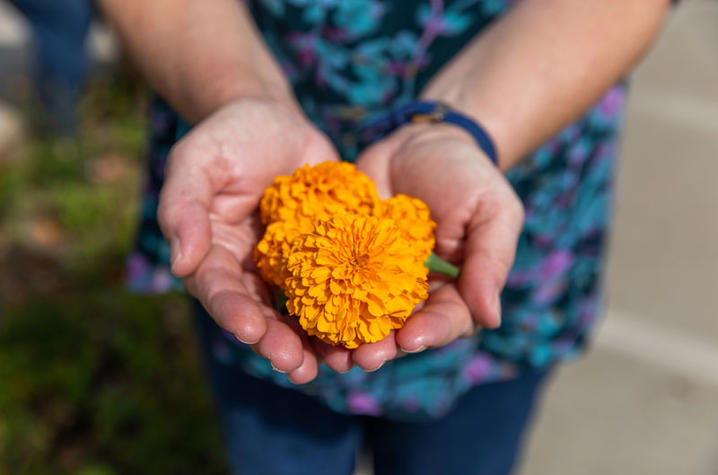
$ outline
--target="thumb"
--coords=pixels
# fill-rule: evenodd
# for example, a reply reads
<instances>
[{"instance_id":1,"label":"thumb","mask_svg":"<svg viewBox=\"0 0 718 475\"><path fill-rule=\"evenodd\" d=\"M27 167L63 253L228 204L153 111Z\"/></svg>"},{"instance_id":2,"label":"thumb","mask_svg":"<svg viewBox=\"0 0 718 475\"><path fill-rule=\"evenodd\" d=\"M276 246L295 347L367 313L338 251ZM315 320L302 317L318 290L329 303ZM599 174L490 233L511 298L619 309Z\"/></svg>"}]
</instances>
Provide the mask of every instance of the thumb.
<instances>
[{"instance_id":1,"label":"thumb","mask_svg":"<svg viewBox=\"0 0 718 475\"><path fill-rule=\"evenodd\" d=\"M170 243L170 260L172 273L181 278L193 273L210 248L211 236L209 209L213 193L209 178L198 166L191 166L192 162L187 159L187 152L180 146L172 150L169 158L165 181L161 191L158 209L158 220L164 236Z\"/></svg>"},{"instance_id":2,"label":"thumb","mask_svg":"<svg viewBox=\"0 0 718 475\"><path fill-rule=\"evenodd\" d=\"M365 150L358 158L356 162L356 166L358 170L366 174L376 185L378 195L383 199L391 198L394 195L391 184L389 167L390 163L390 152L386 146L380 142Z\"/></svg>"}]
</instances>

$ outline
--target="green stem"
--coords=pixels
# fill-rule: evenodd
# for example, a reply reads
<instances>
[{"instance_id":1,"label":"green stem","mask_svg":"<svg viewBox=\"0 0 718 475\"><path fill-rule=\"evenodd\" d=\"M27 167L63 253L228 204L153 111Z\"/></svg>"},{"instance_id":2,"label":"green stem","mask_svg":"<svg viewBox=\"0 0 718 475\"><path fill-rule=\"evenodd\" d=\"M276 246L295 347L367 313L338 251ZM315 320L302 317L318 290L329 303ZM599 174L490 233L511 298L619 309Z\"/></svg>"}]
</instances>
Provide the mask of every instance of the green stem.
<instances>
[{"instance_id":1,"label":"green stem","mask_svg":"<svg viewBox=\"0 0 718 475\"><path fill-rule=\"evenodd\" d=\"M460 274L460 269L437 256L432 252L425 264L428 268L430 272L434 273L438 273L449 276L453 278L458 278Z\"/></svg>"}]
</instances>

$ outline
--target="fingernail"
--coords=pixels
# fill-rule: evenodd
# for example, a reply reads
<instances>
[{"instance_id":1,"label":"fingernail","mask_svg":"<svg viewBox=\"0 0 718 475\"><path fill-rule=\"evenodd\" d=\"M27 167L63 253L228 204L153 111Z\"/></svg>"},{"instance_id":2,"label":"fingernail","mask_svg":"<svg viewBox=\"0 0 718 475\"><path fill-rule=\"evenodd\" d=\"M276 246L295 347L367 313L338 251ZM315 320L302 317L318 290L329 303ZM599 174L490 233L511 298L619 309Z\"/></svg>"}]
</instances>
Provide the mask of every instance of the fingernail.
<instances>
[{"instance_id":1,"label":"fingernail","mask_svg":"<svg viewBox=\"0 0 718 475\"><path fill-rule=\"evenodd\" d=\"M243 340L243 339L236 335L233 335L234 339L238 342L247 345L252 344L251 342ZM257 342L252 342L255 343Z\"/></svg>"},{"instance_id":2,"label":"fingernail","mask_svg":"<svg viewBox=\"0 0 718 475\"><path fill-rule=\"evenodd\" d=\"M379 370L385 363L387 361L382 361L380 365L373 369L369 370L366 371L368 372L375 372Z\"/></svg>"},{"instance_id":3,"label":"fingernail","mask_svg":"<svg viewBox=\"0 0 718 475\"><path fill-rule=\"evenodd\" d=\"M179 238L176 235L171 238L170 246L171 262L171 267L174 268L177 262L182 258L182 255Z\"/></svg>"},{"instance_id":4,"label":"fingernail","mask_svg":"<svg viewBox=\"0 0 718 475\"><path fill-rule=\"evenodd\" d=\"M223 333L229 338L236 343L244 344L246 345L251 344L248 342L243 340L237 335L223 329Z\"/></svg>"},{"instance_id":5,"label":"fingernail","mask_svg":"<svg viewBox=\"0 0 718 475\"><path fill-rule=\"evenodd\" d=\"M413 350L409 350L403 349L404 352L412 354L414 353L418 353L423 351L427 348L423 345L422 345L417 348Z\"/></svg>"},{"instance_id":6,"label":"fingernail","mask_svg":"<svg viewBox=\"0 0 718 475\"><path fill-rule=\"evenodd\" d=\"M270 364L274 371L284 374L288 373L279 369L275 366L274 365L270 359Z\"/></svg>"}]
</instances>

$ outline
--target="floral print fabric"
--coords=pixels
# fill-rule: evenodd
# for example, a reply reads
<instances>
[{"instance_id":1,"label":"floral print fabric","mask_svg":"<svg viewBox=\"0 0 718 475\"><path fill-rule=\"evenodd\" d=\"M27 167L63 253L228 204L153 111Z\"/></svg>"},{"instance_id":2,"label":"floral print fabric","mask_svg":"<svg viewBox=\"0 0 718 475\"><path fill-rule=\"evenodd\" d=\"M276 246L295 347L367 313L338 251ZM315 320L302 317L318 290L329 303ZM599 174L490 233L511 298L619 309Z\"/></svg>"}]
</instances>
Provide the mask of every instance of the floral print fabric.
<instances>
[{"instance_id":1,"label":"floral print fabric","mask_svg":"<svg viewBox=\"0 0 718 475\"><path fill-rule=\"evenodd\" d=\"M226 364L237 365L250 374L313 395L339 412L411 419L440 416L448 411L457 397L475 385L515 377L518 373L575 357L581 351L601 309L600 282L604 257L604 242L611 206L614 163L625 98L625 85L616 85L577 122L564 130L506 174L526 208L526 221L520 238L515 265L502 295L503 319L501 327L449 345L388 362L378 372L368 373L355 369L340 376L322 365L318 379L304 386L293 386L284 375L274 372L268 362L217 330L212 343L215 357ZM480 31L511 8L513 0L257 0L249 3L256 23L293 84L297 96L309 118L330 136L343 158L352 161L367 144L362 141L361 127L387 108L416 98L430 77ZM168 248L156 224L157 199L167 154L177 135L178 117L159 100L153 108L148 180L137 248L128 261L129 286L139 291L159 292L181 287L168 271Z\"/></svg>"}]
</instances>

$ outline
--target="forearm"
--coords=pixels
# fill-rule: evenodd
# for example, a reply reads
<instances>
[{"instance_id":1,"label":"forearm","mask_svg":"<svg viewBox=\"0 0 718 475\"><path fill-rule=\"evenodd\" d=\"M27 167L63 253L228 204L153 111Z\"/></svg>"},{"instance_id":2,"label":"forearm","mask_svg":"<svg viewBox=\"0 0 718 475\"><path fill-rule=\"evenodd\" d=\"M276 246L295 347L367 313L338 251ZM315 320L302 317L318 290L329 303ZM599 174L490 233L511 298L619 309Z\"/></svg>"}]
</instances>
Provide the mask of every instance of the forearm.
<instances>
[{"instance_id":1,"label":"forearm","mask_svg":"<svg viewBox=\"0 0 718 475\"><path fill-rule=\"evenodd\" d=\"M631 68L651 44L659 29L668 6L668 0L523 0L503 18L471 43L435 77L422 94L426 98L444 101L476 118L493 136L499 153L501 169L507 170L531 151L579 116Z\"/></svg>"},{"instance_id":2,"label":"forearm","mask_svg":"<svg viewBox=\"0 0 718 475\"><path fill-rule=\"evenodd\" d=\"M199 121L227 102L243 97L272 98L294 104L290 88L281 71L260 37L246 8L236 0L214 0L210 1L182 0L100 0L101 6L119 32L130 53L153 87L161 94L187 119L193 122Z\"/></svg>"}]
</instances>

